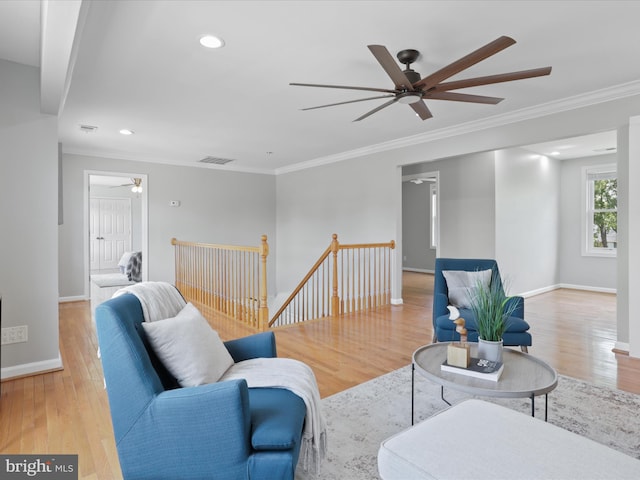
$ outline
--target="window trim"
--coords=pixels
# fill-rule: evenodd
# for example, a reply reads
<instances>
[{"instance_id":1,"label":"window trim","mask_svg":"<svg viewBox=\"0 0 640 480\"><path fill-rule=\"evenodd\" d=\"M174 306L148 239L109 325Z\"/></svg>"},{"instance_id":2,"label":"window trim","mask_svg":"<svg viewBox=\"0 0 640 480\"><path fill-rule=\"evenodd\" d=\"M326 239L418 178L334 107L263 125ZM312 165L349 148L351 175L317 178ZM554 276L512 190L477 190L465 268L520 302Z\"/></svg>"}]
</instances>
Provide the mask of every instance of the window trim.
<instances>
[{"instance_id":1,"label":"window trim","mask_svg":"<svg viewBox=\"0 0 640 480\"><path fill-rule=\"evenodd\" d=\"M581 252L582 256L598 257L613 258L617 258L617 248L610 248L606 249L592 246L593 236L592 197L593 193L590 184L590 177L599 174L612 174L617 178L617 164L604 164L602 165L584 166L582 169L582 203L581 207L582 215L581 242L582 247ZM616 213L618 212L616 207Z\"/></svg>"}]
</instances>

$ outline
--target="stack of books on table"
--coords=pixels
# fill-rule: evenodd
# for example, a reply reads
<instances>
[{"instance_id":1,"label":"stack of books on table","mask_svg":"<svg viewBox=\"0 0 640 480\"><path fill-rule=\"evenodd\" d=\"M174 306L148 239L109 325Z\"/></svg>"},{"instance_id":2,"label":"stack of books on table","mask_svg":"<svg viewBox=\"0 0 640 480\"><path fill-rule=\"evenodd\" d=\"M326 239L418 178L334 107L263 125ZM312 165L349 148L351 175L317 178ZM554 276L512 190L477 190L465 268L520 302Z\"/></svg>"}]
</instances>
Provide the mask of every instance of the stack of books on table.
<instances>
[{"instance_id":1,"label":"stack of books on table","mask_svg":"<svg viewBox=\"0 0 640 480\"><path fill-rule=\"evenodd\" d=\"M441 366L441 371L459 374L487 380L498 381L504 369L504 364L501 362L497 362L471 357L469 367L466 368L450 365L445 361Z\"/></svg>"}]
</instances>

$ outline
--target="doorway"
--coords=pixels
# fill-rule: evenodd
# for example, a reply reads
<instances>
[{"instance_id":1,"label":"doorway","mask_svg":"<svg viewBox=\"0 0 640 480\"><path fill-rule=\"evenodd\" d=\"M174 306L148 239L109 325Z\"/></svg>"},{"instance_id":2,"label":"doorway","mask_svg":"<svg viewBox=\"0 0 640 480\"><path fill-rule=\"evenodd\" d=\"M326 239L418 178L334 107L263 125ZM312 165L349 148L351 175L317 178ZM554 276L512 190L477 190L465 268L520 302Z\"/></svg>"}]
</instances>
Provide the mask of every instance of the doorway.
<instances>
[{"instance_id":1,"label":"doorway","mask_svg":"<svg viewBox=\"0 0 640 480\"><path fill-rule=\"evenodd\" d=\"M126 252L142 252L142 269L141 276L143 281L148 280L148 179L146 174L96 171L85 171L85 196L84 200L85 210L85 239L84 243L85 297L91 298L91 275L97 273L119 273L123 271L119 263Z\"/></svg>"},{"instance_id":2,"label":"doorway","mask_svg":"<svg viewBox=\"0 0 640 480\"><path fill-rule=\"evenodd\" d=\"M439 201L439 172L428 172L402 176L402 270L425 273L433 273L435 266L435 260L439 253L440 210Z\"/></svg>"}]
</instances>

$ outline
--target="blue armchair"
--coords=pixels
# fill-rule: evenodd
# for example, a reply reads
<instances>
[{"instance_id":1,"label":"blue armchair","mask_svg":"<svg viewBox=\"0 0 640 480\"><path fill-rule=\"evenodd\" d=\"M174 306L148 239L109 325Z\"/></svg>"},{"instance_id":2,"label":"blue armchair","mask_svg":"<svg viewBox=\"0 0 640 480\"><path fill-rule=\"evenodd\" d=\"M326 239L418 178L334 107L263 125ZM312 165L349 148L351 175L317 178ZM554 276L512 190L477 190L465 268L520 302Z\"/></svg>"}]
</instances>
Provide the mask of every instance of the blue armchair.
<instances>
[{"instance_id":1,"label":"blue armchair","mask_svg":"<svg viewBox=\"0 0 640 480\"><path fill-rule=\"evenodd\" d=\"M436 258L435 268L433 304L433 342L444 341L458 341L460 337L455 330L456 326L449 318L450 313L447 307L449 303L447 283L442 272L450 270L467 271L493 270L492 274L502 283L497 263L494 259L470 259ZM508 321L508 327L503 337L504 346L519 346L523 352L528 352L528 346L532 346L532 338L529 332L529 325L524 319L524 298L514 295L510 301L517 303L516 307ZM478 339L475 317L471 309L460 309L460 316L466 320L465 325L468 331L468 341L475 343Z\"/></svg>"},{"instance_id":2,"label":"blue armchair","mask_svg":"<svg viewBox=\"0 0 640 480\"><path fill-rule=\"evenodd\" d=\"M274 388L248 388L244 380L226 381L183 389L160 362L149 345L142 327L143 313L139 300L134 295L126 294L107 301L96 308L96 325L117 450L124 479L174 480L179 479L293 479L301 445L301 437L306 411L304 400L287 390ZM224 343L236 362L251 358L276 356L275 338L272 332L266 332Z\"/></svg>"}]
</instances>

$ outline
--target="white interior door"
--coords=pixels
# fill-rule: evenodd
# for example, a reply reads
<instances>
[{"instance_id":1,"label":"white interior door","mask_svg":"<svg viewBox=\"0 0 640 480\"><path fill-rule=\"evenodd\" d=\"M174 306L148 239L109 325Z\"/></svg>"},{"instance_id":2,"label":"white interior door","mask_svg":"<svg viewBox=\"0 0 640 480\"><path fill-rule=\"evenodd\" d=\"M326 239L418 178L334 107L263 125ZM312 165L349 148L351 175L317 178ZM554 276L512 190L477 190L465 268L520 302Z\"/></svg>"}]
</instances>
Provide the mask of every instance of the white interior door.
<instances>
[{"instance_id":1,"label":"white interior door","mask_svg":"<svg viewBox=\"0 0 640 480\"><path fill-rule=\"evenodd\" d=\"M124 252L131 251L131 201L127 198L90 198L90 219L89 223L90 245L90 267L92 271L118 268L118 263Z\"/></svg>"}]
</instances>

